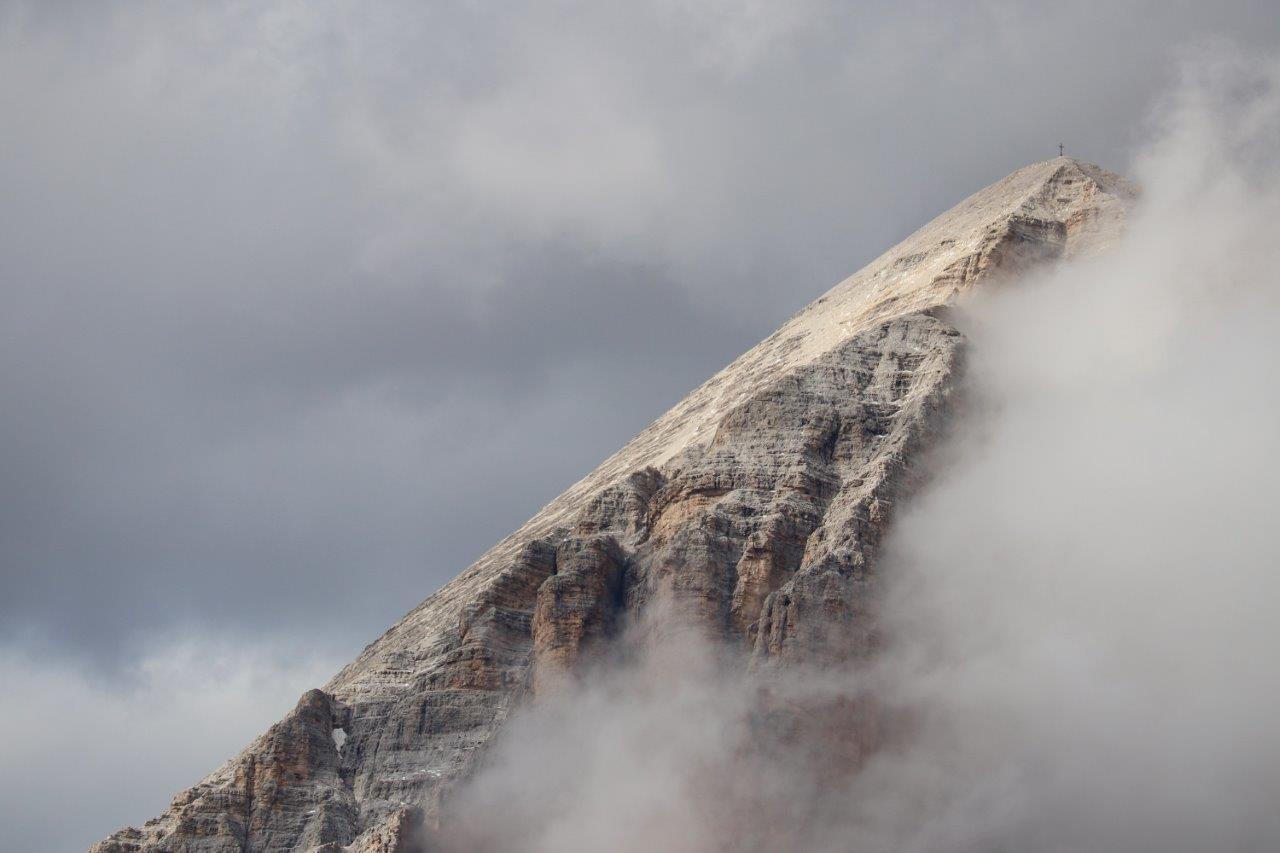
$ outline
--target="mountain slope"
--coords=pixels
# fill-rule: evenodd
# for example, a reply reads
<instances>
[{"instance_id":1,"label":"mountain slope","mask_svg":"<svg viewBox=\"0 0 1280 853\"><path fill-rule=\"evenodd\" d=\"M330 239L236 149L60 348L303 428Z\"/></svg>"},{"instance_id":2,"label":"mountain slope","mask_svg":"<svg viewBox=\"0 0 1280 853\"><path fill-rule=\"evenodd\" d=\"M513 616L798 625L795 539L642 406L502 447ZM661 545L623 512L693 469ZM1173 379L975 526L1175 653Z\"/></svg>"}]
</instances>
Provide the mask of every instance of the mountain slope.
<instances>
[{"instance_id":1,"label":"mountain slope","mask_svg":"<svg viewBox=\"0 0 1280 853\"><path fill-rule=\"evenodd\" d=\"M1135 190L1114 174L1064 157L1028 166L963 201L809 305L763 342L723 369L371 644L321 690L308 691L291 714L139 829L124 829L93 848L104 853L147 851L407 850L410 824L439 822L447 793L470 774L496 732L521 699L557 688L625 618L661 598L678 620L745 649L759 667L828 662L866 653L875 638L872 598L876 549L895 502L911 487L911 461L943 409L960 356L961 337L936 310L979 282L1017 274L1035 264L1100 251L1118 236Z\"/></svg>"}]
</instances>

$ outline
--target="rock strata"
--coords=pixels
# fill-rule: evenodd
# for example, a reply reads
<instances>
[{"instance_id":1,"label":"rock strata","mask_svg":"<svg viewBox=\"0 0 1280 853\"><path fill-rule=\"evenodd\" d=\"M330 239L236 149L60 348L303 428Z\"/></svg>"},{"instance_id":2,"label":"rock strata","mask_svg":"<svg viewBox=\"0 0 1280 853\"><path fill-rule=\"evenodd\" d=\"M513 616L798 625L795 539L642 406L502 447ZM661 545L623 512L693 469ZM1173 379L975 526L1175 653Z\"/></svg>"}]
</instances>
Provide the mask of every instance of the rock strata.
<instances>
[{"instance_id":1,"label":"rock strata","mask_svg":"<svg viewBox=\"0 0 1280 853\"><path fill-rule=\"evenodd\" d=\"M439 823L446 797L472 770L517 704L574 678L626 617L662 599L677 621L742 649L758 667L819 665L865 654L874 647L875 554L896 505L913 487L913 461L943 415L961 357L962 338L938 309L981 282L1014 277L1035 265L1097 252L1118 237L1135 192L1125 181L1094 166L1060 157L1026 167L961 202L801 311L785 325L698 388L619 451L387 631L322 689L305 693L293 712L141 827L124 829L92 848L98 853L321 850L403 853L420 848L416 828ZM825 708L810 716L822 726L829 715L866 716L866 709Z\"/></svg>"}]
</instances>

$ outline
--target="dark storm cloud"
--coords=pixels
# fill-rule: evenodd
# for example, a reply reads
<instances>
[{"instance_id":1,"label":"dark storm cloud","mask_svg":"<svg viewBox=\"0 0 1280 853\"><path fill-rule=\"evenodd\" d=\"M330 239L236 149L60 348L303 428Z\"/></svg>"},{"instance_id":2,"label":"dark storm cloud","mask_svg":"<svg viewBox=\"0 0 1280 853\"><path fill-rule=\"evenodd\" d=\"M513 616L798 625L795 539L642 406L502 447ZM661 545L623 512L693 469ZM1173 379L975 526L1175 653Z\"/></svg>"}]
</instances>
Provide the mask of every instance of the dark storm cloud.
<instances>
[{"instance_id":1,"label":"dark storm cloud","mask_svg":"<svg viewBox=\"0 0 1280 853\"><path fill-rule=\"evenodd\" d=\"M45 664L91 671L122 709L142 707L120 692L154 677L156 655L209 636L258 650L272 673L301 646L338 663L699 383L824 289L966 194L1067 144L1069 153L1123 170L1144 115L1186 44L1224 35L1246 50L1275 52L1280 26L1271 3L862 3L655 0L628 4L202 4L0 3L0 394L0 636L18 682ZM244 723L183 770L192 778L279 713L275 705L233 710ZM139 756L123 709L100 748L128 742L139 775L170 758ZM116 819L142 820L172 786L167 775L142 799L112 808ZM70 674L63 694L82 704L90 689ZM76 844L111 828L70 828Z\"/></svg>"},{"instance_id":2,"label":"dark storm cloud","mask_svg":"<svg viewBox=\"0 0 1280 853\"><path fill-rule=\"evenodd\" d=\"M526 253L523 275L548 276L557 300L547 301L522 282L500 283L473 298L449 288L330 285L319 281L275 304L261 296L248 314L215 305L193 317L180 306L148 328L107 328L90 321L80 331L28 340L17 330L9 342L26 348L40 369L16 371L9 388L23 405L6 419L11 510L4 523L14 565L31 567L3 606L11 630L45 622L45 639L81 644L92 654L112 654L116 642L190 619L247 630L320 629L332 640L334 618L354 621L335 638L357 642L457 571L566 484L679 393L698 379L686 362L713 364L733 356L732 326L695 307L660 273L552 252ZM612 378L626 382L634 397L617 394Z\"/></svg>"},{"instance_id":3,"label":"dark storm cloud","mask_svg":"<svg viewBox=\"0 0 1280 853\"><path fill-rule=\"evenodd\" d=\"M111 659L134 640L195 619L218 631L315 630L341 617L340 642L354 645L440 583L700 380L826 286L959 197L1066 140L1082 156L1122 167L1137 119L1179 44L1215 32L1266 45L1278 27L1263 3L1205 12L1196 4L1132 4L1103 16L1013 3L863 6L661 2L614 8L557 4L488 13L474 6L220 5L203 7L16 4L5 12L2 250L6 306L3 322L4 627L67 652Z\"/></svg>"}]
</instances>

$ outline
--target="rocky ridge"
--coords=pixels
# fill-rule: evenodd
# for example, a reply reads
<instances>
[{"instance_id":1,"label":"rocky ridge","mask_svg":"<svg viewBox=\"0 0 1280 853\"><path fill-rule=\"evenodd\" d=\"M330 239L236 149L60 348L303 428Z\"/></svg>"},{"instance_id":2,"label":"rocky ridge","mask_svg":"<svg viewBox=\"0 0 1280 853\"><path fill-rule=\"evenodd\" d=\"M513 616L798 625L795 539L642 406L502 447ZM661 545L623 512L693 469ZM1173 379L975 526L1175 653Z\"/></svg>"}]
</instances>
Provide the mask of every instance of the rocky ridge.
<instances>
[{"instance_id":1,"label":"rocky ridge","mask_svg":"<svg viewBox=\"0 0 1280 853\"><path fill-rule=\"evenodd\" d=\"M658 596L675 605L680 619L744 650L759 667L819 663L865 653L874 644L874 566L877 547L896 502L911 489L913 460L945 406L961 356L962 338L938 310L980 282L1016 275L1037 264L1099 252L1118 237L1136 191L1117 175L1066 157L1025 167L958 204L809 305L764 341L723 369L376 640L322 689L307 692L288 716L196 785L178 795L163 815L93 846L95 853L147 851L335 851L398 853L420 848L414 827L439 823L451 789L469 776L503 722L523 699L557 688L628 615L640 612Z\"/></svg>"}]
</instances>

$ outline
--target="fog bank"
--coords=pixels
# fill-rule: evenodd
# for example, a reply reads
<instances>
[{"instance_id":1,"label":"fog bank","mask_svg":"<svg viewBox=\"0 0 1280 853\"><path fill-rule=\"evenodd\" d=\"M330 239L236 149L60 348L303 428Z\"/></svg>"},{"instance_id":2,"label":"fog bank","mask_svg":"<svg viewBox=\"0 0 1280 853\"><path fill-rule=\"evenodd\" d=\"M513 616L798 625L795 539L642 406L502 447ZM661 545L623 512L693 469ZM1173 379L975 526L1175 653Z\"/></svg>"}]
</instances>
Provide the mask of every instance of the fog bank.
<instances>
[{"instance_id":1,"label":"fog bank","mask_svg":"<svg viewBox=\"0 0 1280 853\"><path fill-rule=\"evenodd\" d=\"M881 755L860 778L852 801L870 849L963 850L1018 849L1273 850L1280 842L1280 743L1273 718L1280 682L1274 659L1280 556L1273 525L1280 499L1280 338L1280 166L1280 65L1247 62L1212 49L1187 61L1179 88L1160 104L1133 176L1145 187L1143 201L1121 248L1097 262L1071 265L1017 286L986 292L963 310L962 326L972 342L967 414L944 454L936 485L903 513L889 545L886 567L892 594L883 611L893 640L884 672L884 698L923 721L907 748Z\"/></svg>"}]
</instances>

